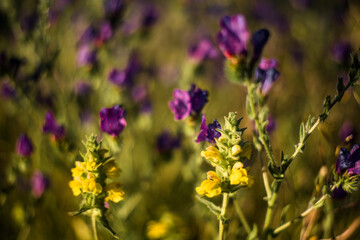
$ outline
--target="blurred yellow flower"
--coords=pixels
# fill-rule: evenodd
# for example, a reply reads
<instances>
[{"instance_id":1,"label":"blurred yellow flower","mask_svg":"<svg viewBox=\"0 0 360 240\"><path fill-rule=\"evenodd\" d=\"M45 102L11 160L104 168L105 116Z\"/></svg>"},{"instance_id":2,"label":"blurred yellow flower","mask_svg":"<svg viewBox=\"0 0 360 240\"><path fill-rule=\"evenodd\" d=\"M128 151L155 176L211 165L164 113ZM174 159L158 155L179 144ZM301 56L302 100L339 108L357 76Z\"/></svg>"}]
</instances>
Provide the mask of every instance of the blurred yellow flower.
<instances>
[{"instance_id":1,"label":"blurred yellow flower","mask_svg":"<svg viewBox=\"0 0 360 240\"><path fill-rule=\"evenodd\" d=\"M247 184L250 188L253 184L253 180L252 177L247 174L247 170L243 168L243 164L240 162L238 162L234 164L232 171L230 175L230 184L233 185L238 185L240 184L246 186Z\"/></svg>"},{"instance_id":2,"label":"blurred yellow flower","mask_svg":"<svg viewBox=\"0 0 360 240\"><path fill-rule=\"evenodd\" d=\"M209 179L203 181L200 186L195 189L199 195L205 195L210 198L211 198L220 194L221 194L221 187L219 186L221 182L221 181L217 174L213 171L209 171L207 174L207 178Z\"/></svg>"},{"instance_id":3,"label":"blurred yellow flower","mask_svg":"<svg viewBox=\"0 0 360 240\"><path fill-rule=\"evenodd\" d=\"M88 171L94 171L103 163L97 163L97 162L93 160L93 158L87 162L86 163L86 167Z\"/></svg>"},{"instance_id":4,"label":"blurred yellow flower","mask_svg":"<svg viewBox=\"0 0 360 240\"><path fill-rule=\"evenodd\" d=\"M125 199L124 194L125 194L123 190L121 188L121 184L114 182L116 183L112 183L106 186L105 190L107 191L107 196L105 199L105 201L112 201L116 203L124 199Z\"/></svg>"},{"instance_id":5,"label":"blurred yellow flower","mask_svg":"<svg viewBox=\"0 0 360 240\"><path fill-rule=\"evenodd\" d=\"M96 183L95 178L93 174L88 174L88 178L83 181L83 191L86 192L92 192L94 194L98 194L102 192L102 186L98 183Z\"/></svg>"},{"instance_id":6,"label":"blurred yellow flower","mask_svg":"<svg viewBox=\"0 0 360 240\"><path fill-rule=\"evenodd\" d=\"M210 146L206 148L206 151L202 151L201 154L201 156L207 158L205 159L212 161L210 162L216 163L220 162L222 159L222 158L221 154L217 148L213 146Z\"/></svg>"},{"instance_id":7,"label":"blurred yellow flower","mask_svg":"<svg viewBox=\"0 0 360 240\"><path fill-rule=\"evenodd\" d=\"M108 178L113 179L117 178L120 175L121 171L121 170L116 163L115 160L110 160L104 164L103 169L106 174Z\"/></svg>"},{"instance_id":8,"label":"blurred yellow flower","mask_svg":"<svg viewBox=\"0 0 360 240\"><path fill-rule=\"evenodd\" d=\"M85 162L76 161L75 164L75 168L73 168L71 169L72 175L75 179L75 177L79 177L84 173L86 164Z\"/></svg>"},{"instance_id":9,"label":"blurred yellow flower","mask_svg":"<svg viewBox=\"0 0 360 240\"><path fill-rule=\"evenodd\" d=\"M148 238L151 239L159 239L166 236L166 235L168 231L168 226L166 223L154 221L150 221L147 225L147 233L146 233Z\"/></svg>"},{"instance_id":10,"label":"blurred yellow flower","mask_svg":"<svg viewBox=\"0 0 360 240\"><path fill-rule=\"evenodd\" d=\"M246 144L244 145L240 154L241 157L247 157L245 158L250 159L252 154L252 146L250 142L246 142L248 143L244 143Z\"/></svg>"},{"instance_id":11,"label":"blurred yellow flower","mask_svg":"<svg viewBox=\"0 0 360 240\"><path fill-rule=\"evenodd\" d=\"M69 185L73 192L74 196L79 196L81 194L81 190L83 186L83 185L82 181L78 178L75 178L75 179L69 182Z\"/></svg>"}]
</instances>

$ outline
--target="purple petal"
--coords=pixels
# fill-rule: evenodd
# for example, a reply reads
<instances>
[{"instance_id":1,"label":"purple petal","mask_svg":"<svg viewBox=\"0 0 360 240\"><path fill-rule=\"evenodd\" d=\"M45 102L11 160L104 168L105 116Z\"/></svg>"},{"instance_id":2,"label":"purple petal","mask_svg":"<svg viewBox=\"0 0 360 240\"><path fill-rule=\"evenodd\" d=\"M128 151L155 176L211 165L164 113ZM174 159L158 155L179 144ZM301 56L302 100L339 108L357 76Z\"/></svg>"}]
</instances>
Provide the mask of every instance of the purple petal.
<instances>
[{"instance_id":1,"label":"purple petal","mask_svg":"<svg viewBox=\"0 0 360 240\"><path fill-rule=\"evenodd\" d=\"M127 124L127 123L124 117L125 117L125 110L120 106L115 105L111 108L104 108L100 111L99 116L100 114L100 126L101 130L113 136L118 136L123 130Z\"/></svg>"},{"instance_id":2,"label":"purple petal","mask_svg":"<svg viewBox=\"0 0 360 240\"><path fill-rule=\"evenodd\" d=\"M29 139L27 135L23 134L21 134L17 142L17 148L16 146L17 152L20 156L27 157L31 156L32 152L33 152L33 148L31 140Z\"/></svg>"}]
</instances>

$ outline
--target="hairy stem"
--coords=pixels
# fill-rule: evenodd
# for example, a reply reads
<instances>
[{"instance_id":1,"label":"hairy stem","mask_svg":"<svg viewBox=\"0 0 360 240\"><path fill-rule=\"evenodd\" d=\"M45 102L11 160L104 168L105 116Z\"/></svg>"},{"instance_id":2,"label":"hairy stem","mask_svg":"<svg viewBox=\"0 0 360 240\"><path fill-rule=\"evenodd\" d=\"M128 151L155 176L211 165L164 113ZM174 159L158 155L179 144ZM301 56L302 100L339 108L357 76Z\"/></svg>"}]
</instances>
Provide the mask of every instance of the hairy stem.
<instances>
[{"instance_id":1,"label":"hairy stem","mask_svg":"<svg viewBox=\"0 0 360 240\"><path fill-rule=\"evenodd\" d=\"M224 228L225 222L224 224L225 219L225 215L229 199L229 193L223 193L223 199L221 211L219 221L219 240L223 240L224 238Z\"/></svg>"},{"instance_id":2,"label":"hairy stem","mask_svg":"<svg viewBox=\"0 0 360 240\"><path fill-rule=\"evenodd\" d=\"M93 230L93 234L94 240L98 240L96 225L96 213L94 210L91 217L92 226Z\"/></svg>"}]
</instances>

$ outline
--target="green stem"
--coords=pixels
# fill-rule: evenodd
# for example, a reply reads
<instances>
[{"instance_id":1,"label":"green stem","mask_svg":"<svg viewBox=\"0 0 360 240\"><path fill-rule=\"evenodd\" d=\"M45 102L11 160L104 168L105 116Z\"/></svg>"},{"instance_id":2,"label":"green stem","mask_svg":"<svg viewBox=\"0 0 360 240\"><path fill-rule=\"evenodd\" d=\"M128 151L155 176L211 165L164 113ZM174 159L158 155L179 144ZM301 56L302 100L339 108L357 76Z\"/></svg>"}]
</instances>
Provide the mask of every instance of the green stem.
<instances>
[{"instance_id":1,"label":"green stem","mask_svg":"<svg viewBox=\"0 0 360 240\"><path fill-rule=\"evenodd\" d=\"M269 234L270 228L270 224L271 224L274 212L274 209L277 199L278 192L280 188L282 181L283 180L274 180L271 187L271 195L269 199L268 200L268 205L265 217L264 225L263 230L263 239L267 239L267 235Z\"/></svg>"},{"instance_id":2,"label":"green stem","mask_svg":"<svg viewBox=\"0 0 360 240\"><path fill-rule=\"evenodd\" d=\"M269 199L271 195L271 191L268 177L267 173L267 169L261 157L261 153L259 151L259 159L261 164L261 168L262 174L265 190L266 191L267 199Z\"/></svg>"},{"instance_id":3,"label":"green stem","mask_svg":"<svg viewBox=\"0 0 360 240\"><path fill-rule=\"evenodd\" d=\"M241 209L239 205L235 202L235 197L234 199L234 204L236 211L243 226L245 230L248 235L251 233L251 229Z\"/></svg>"},{"instance_id":4,"label":"green stem","mask_svg":"<svg viewBox=\"0 0 360 240\"><path fill-rule=\"evenodd\" d=\"M223 240L224 238L224 227L225 215L229 199L229 193L223 193L223 199L221 211L219 221L219 240Z\"/></svg>"},{"instance_id":5,"label":"green stem","mask_svg":"<svg viewBox=\"0 0 360 240\"><path fill-rule=\"evenodd\" d=\"M96 225L96 213L94 210L91 217L92 226L93 230L94 240L98 240Z\"/></svg>"}]
</instances>

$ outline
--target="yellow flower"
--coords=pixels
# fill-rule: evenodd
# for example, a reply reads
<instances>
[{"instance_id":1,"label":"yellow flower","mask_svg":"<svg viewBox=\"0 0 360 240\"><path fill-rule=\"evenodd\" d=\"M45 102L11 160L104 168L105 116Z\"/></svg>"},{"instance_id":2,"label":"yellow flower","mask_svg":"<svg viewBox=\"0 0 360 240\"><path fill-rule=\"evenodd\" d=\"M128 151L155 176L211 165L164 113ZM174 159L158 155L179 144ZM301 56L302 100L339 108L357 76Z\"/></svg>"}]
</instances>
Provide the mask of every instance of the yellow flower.
<instances>
[{"instance_id":1,"label":"yellow flower","mask_svg":"<svg viewBox=\"0 0 360 240\"><path fill-rule=\"evenodd\" d=\"M253 184L253 180L252 177L247 174L247 170L243 168L243 164L240 162L238 162L234 164L232 171L230 175L230 184L233 185L242 185L246 186L247 184L250 188Z\"/></svg>"},{"instance_id":2,"label":"yellow flower","mask_svg":"<svg viewBox=\"0 0 360 240\"><path fill-rule=\"evenodd\" d=\"M102 186L98 183L96 183L95 178L96 177L92 174L88 174L88 178L83 181L83 191L86 192L92 192L94 194L98 194L102 192Z\"/></svg>"},{"instance_id":3,"label":"yellow flower","mask_svg":"<svg viewBox=\"0 0 360 240\"><path fill-rule=\"evenodd\" d=\"M238 154L242 151L242 149L240 145L234 145L231 150L231 154L234 156Z\"/></svg>"},{"instance_id":4,"label":"yellow flower","mask_svg":"<svg viewBox=\"0 0 360 240\"><path fill-rule=\"evenodd\" d=\"M73 192L74 196L77 196L81 194L81 190L83 186L83 184L81 180L79 178L75 178L75 179L69 182L69 185Z\"/></svg>"},{"instance_id":5,"label":"yellow flower","mask_svg":"<svg viewBox=\"0 0 360 240\"><path fill-rule=\"evenodd\" d=\"M85 169L85 167L86 163L84 162L76 161L75 164L75 168L73 168L71 169L72 175L74 178L79 177L84 173Z\"/></svg>"},{"instance_id":6,"label":"yellow flower","mask_svg":"<svg viewBox=\"0 0 360 240\"><path fill-rule=\"evenodd\" d=\"M98 163L93 160L93 158L89 158L91 159L86 163L86 167L88 171L93 171L97 169L102 163Z\"/></svg>"},{"instance_id":7,"label":"yellow flower","mask_svg":"<svg viewBox=\"0 0 360 240\"><path fill-rule=\"evenodd\" d=\"M207 178L209 179L203 181L200 186L195 189L199 195L205 195L210 198L211 198L220 194L221 194L221 187L218 185L222 182L221 181L217 174L213 171L209 171L207 174Z\"/></svg>"},{"instance_id":8,"label":"yellow flower","mask_svg":"<svg viewBox=\"0 0 360 240\"><path fill-rule=\"evenodd\" d=\"M205 159L212 161L210 162L216 163L220 162L222 159L222 158L221 154L217 148L213 146L210 146L206 148L206 151L202 151L201 154L201 156L207 158Z\"/></svg>"},{"instance_id":9,"label":"yellow flower","mask_svg":"<svg viewBox=\"0 0 360 240\"><path fill-rule=\"evenodd\" d=\"M123 190L121 188L121 184L117 183L112 183L108 185L107 185L105 189L107 192L107 196L105 199L105 201L112 201L116 203L124 199L125 199L124 194L125 194Z\"/></svg>"},{"instance_id":10,"label":"yellow flower","mask_svg":"<svg viewBox=\"0 0 360 240\"><path fill-rule=\"evenodd\" d=\"M147 225L147 237L150 239L159 239L166 236L166 235L168 231L168 227L166 223L154 221L150 221Z\"/></svg>"},{"instance_id":11,"label":"yellow flower","mask_svg":"<svg viewBox=\"0 0 360 240\"><path fill-rule=\"evenodd\" d=\"M114 160L110 160L104 164L103 169L106 174L108 178L113 179L117 178L120 175L121 171L121 170L115 162Z\"/></svg>"},{"instance_id":12,"label":"yellow flower","mask_svg":"<svg viewBox=\"0 0 360 240\"><path fill-rule=\"evenodd\" d=\"M252 154L252 146L250 142L246 142L248 143L244 143L246 144L244 145L240 154L241 157L247 157L245 158L250 159Z\"/></svg>"}]
</instances>

